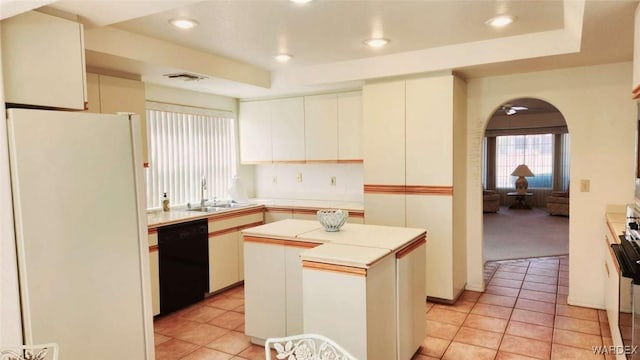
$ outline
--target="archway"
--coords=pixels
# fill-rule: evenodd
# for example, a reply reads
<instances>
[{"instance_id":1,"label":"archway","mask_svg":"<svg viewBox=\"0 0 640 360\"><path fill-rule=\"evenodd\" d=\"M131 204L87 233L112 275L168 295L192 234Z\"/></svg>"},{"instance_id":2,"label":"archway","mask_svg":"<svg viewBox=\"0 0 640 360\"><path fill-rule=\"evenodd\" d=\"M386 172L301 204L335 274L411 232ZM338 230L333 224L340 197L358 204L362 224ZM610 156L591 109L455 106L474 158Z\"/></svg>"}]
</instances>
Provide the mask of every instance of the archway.
<instances>
[{"instance_id":1,"label":"archway","mask_svg":"<svg viewBox=\"0 0 640 360\"><path fill-rule=\"evenodd\" d=\"M541 99L527 97L512 99L497 106L490 116L485 129L482 160L483 210L483 260L488 261L562 255L569 254L569 146L570 142L567 125L564 117L554 105ZM516 190L515 181L521 186Z\"/></svg>"}]
</instances>

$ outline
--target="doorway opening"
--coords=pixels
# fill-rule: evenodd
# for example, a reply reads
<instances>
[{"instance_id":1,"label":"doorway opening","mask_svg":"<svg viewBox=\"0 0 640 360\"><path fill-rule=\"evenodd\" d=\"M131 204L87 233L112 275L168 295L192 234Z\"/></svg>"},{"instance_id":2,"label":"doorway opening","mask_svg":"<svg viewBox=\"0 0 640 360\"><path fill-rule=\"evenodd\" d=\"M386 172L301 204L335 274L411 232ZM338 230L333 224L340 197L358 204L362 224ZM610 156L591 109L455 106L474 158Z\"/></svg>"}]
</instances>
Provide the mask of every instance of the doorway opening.
<instances>
[{"instance_id":1,"label":"doorway opening","mask_svg":"<svg viewBox=\"0 0 640 360\"><path fill-rule=\"evenodd\" d=\"M569 254L569 200L570 139L565 118L557 108L544 100L533 98L517 98L499 105L491 115L485 131L482 162L483 196L483 261L505 260L562 255Z\"/></svg>"}]
</instances>

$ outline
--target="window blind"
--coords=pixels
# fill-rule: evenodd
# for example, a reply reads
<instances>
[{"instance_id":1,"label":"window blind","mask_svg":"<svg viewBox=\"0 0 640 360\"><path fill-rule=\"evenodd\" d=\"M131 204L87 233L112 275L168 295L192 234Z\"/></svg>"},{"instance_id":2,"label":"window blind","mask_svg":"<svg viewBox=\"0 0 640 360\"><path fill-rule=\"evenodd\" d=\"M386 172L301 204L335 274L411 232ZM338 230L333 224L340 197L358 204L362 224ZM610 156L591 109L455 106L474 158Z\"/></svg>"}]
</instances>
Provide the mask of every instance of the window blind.
<instances>
[{"instance_id":1,"label":"window blind","mask_svg":"<svg viewBox=\"0 0 640 360\"><path fill-rule=\"evenodd\" d=\"M199 203L201 199L201 178L207 178L207 188L204 195L208 199L226 199L228 186L237 168L235 122L232 114L217 111L209 112L200 108L176 107L166 106L161 108L157 106L148 106L146 113L149 148L149 159L150 165L147 171L147 208L151 209L160 208L163 194L167 193L172 206L182 206L188 203Z\"/></svg>"}]
</instances>

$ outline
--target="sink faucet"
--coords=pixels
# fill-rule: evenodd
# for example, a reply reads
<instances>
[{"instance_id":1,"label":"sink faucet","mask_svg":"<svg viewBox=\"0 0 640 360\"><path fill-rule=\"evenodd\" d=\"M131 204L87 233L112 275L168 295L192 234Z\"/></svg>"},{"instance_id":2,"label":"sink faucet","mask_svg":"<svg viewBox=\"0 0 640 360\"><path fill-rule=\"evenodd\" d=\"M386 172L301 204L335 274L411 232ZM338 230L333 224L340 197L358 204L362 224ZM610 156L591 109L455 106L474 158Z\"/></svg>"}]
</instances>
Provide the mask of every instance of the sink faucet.
<instances>
[{"instance_id":1,"label":"sink faucet","mask_svg":"<svg viewBox=\"0 0 640 360\"><path fill-rule=\"evenodd\" d=\"M203 176L201 180L201 207L205 207L206 202L207 200L204 195L207 188L207 182L206 177Z\"/></svg>"}]
</instances>

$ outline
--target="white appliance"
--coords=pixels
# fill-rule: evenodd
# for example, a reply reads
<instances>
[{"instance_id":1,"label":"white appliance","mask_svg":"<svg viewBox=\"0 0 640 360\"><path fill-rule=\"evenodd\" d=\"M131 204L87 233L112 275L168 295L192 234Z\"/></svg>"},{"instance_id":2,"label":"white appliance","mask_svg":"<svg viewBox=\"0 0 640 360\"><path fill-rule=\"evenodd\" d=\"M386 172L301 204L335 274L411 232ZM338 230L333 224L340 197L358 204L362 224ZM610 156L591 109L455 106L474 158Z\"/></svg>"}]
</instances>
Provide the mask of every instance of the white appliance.
<instances>
[{"instance_id":1,"label":"white appliance","mask_svg":"<svg viewBox=\"0 0 640 360\"><path fill-rule=\"evenodd\" d=\"M139 143L139 122L138 117L10 108L7 112L10 162L24 339L26 344L56 342L59 346L61 360L87 359L154 359L153 336L153 320L151 309L143 172Z\"/></svg>"}]
</instances>

